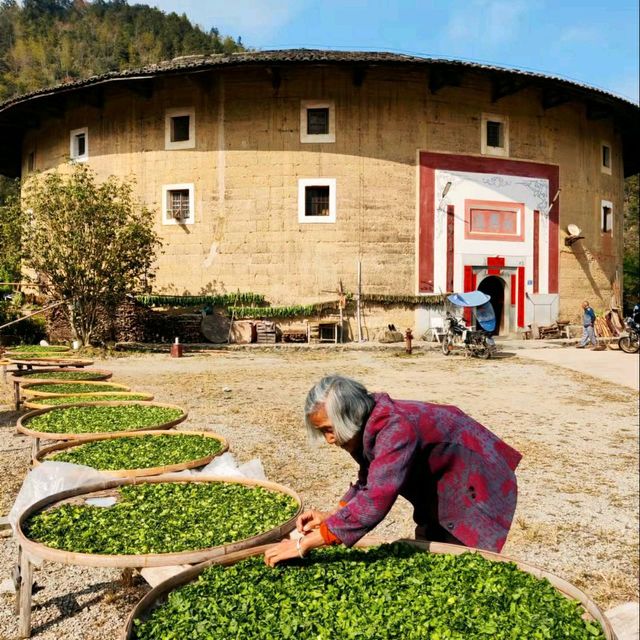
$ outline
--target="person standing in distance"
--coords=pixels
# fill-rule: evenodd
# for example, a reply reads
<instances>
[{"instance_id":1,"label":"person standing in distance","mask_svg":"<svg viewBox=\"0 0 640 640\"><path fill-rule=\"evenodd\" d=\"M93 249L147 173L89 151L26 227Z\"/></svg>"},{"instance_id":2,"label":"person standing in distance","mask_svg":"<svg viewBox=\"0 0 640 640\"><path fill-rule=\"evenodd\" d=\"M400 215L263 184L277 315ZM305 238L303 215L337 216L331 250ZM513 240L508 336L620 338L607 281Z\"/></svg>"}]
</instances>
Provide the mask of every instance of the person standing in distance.
<instances>
[{"instance_id":1,"label":"person standing in distance","mask_svg":"<svg viewBox=\"0 0 640 640\"><path fill-rule=\"evenodd\" d=\"M583 333L581 342L575 348L585 348L590 341L592 347L597 347L597 340L595 336L594 325L596 316L594 310L589 306L589 301L585 300L582 304L583 314Z\"/></svg>"}]
</instances>

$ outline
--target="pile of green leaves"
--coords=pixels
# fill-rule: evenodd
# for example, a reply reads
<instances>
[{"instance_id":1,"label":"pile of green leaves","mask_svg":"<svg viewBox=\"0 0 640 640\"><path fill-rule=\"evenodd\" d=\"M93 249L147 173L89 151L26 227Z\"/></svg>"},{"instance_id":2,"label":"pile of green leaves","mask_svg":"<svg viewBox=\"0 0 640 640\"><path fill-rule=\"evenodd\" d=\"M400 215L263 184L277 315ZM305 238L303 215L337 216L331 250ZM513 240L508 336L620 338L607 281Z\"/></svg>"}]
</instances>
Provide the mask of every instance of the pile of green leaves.
<instances>
[{"instance_id":1,"label":"pile of green leaves","mask_svg":"<svg viewBox=\"0 0 640 640\"><path fill-rule=\"evenodd\" d=\"M75 394L62 396L46 397L36 397L28 399L29 403L35 405L42 405L47 407L60 405L93 402L115 402L144 401L148 399L148 396L134 393L123 393L119 394L107 394L103 395L81 394Z\"/></svg>"},{"instance_id":2,"label":"pile of green leaves","mask_svg":"<svg viewBox=\"0 0 640 640\"><path fill-rule=\"evenodd\" d=\"M165 295L140 295L136 296L136 300L145 306L156 307L187 307L208 305L212 307L226 307L230 305L258 305L266 303L263 295L250 292L237 292L233 293L193 296Z\"/></svg>"},{"instance_id":3,"label":"pile of green leaves","mask_svg":"<svg viewBox=\"0 0 640 640\"><path fill-rule=\"evenodd\" d=\"M65 346L51 345L46 346L38 345L22 345L18 346L12 346L10 349L10 353L23 354L23 353L45 355L50 354L57 355L60 353L70 351L69 347Z\"/></svg>"},{"instance_id":4,"label":"pile of green leaves","mask_svg":"<svg viewBox=\"0 0 640 640\"><path fill-rule=\"evenodd\" d=\"M262 557L254 557L228 567L214 565L206 569L197 580L170 593L166 603L153 611L147 621L136 620L136 640L156 640L186 638L192 640L263 639L368 640L592 640L605 638L598 624L581 619L581 605L565 598L547 582L519 570L514 563L492 562L473 552L457 556L425 553L403 544L392 544L364 550L337 548L315 551L310 558L271 569L265 565Z\"/></svg>"},{"instance_id":5,"label":"pile of green leaves","mask_svg":"<svg viewBox=\"0 0 640 640\"><path fill-rule=\"evenodd\" d=\"M115 392L123 390L121 386L114 384L74 384L73 382L65 383L54 383L38 383L28 389L32 391L47 393L66 394L79 394L103 392L111 391Z\"/></svg>"},{"instance_id":6,"label":"pile of green leaves","mask_svg":"<svg viewBox=\"0 0 640 640\"><path fill-rule=\"evenodd\" d=\"M66 504L32 516L23 526L27 537L51 547L70 551L98 554L128 554L171 553L202 549L235 542L264 532L282 524L296 514L298 505L290 496L261 488L223 482L177 483L127 485L119 488L119 501L111 507L99 507L82 504Z\"/></svg>"},{"instance_id":7,"label":"pile of green leaves","mask_svg":"<svg viewBox=\"0 0 640 640\"><path fill-rule=\"evenodd\" d=\"M75 370L71 371L35 371L24 373L19 377L27 382L28 382L30 377L38 379L67 380L83 381L88 380L99 380L104 378L104 374L95 371L87 370Z\"/></svg>"},{"instance_id":8,"label":"pile of green leaves","mask_svg":"<svg viewBox=\"0 0 640 640\"><path fill-rule=\"evenodd\" d=\"M123 437L81 444L51 456L47 459L89 466L101 470L142 469L160 466L172 465L212 456L220 452L222 448L221 442L215 438L186 433L178 435L151 435L136 437Z\"/></svg>"},{"instance_id":9,"label":"pile of green leaves","mask_svg":"<svg viewBox=\"0 0 640 640\"><path fill-rule=\"evenodd\" d=\"M55 409L34 417L25 422L25 427L31 430L44 433L74 433L78 434L85 433L113 432L134 430L151 427L175 420L183 414L182 410L152 405L138 404L136 405L106 406L79 406Z\"/></svg>"}]
</instances>

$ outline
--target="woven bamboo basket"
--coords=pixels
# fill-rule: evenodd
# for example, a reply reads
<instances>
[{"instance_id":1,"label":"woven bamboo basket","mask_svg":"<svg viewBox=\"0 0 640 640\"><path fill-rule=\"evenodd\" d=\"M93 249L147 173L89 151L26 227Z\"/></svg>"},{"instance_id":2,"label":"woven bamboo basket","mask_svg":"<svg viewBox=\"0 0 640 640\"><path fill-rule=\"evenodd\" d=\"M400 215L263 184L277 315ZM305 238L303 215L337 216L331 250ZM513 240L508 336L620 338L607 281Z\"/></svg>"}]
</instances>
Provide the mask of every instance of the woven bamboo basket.
<instances>
[{"instance_id":1,"label":"woven bamboo basket","mask_svg":"<svg viewBox=\"0 0 640 640\"><path fill-rule=\"evenodd\" d=\"M63 384L73 385L77 389L72 392L48 392L39 390L43 385L52 384L62 384L54 382L37 382L29 381L21 384L21 392L26 397L36 397L40 398L53 397L58 397L68 395L75 395L85 393L82 388L90 385L94 385L104 387L105 391L86 391L92 395L96 395L100 393L110 394L120 392L130 392L131 388L129 386L117 383L101 381L84 381L65 381ZM114 388L110 392L108 388Z\"/></svg>"},{"instance_id":2,"label":"woven bamboo basket","mask_svg":"<svg viewBox=\"0 0 640 640\"><path fill-rule=\"evenodd\" d=\"M10 363L20 367L76 367L76 368L90 366L94 364L93 360L77 358L61 358L49 357L22 359L16 356L8 358Z\"/></svg>"},{"instance_id":3,"label":"woven bamboo basket","mask_svg":"<svg viewBox=\"0 0 640 640\"><path fill-rule=\"evenodd\" d=\"M164 431L157 430L137 433L125 437L133 437L190 435L196 435L216 439L221 443L222 447L220 451L212 455L175 464L137 469L103 470L98 470L103 474L118 478L127 478L151 476L177 472L187 469L191 469L203 466L207 464L217 457L228 451L228 443L224 437L212 432L192 431ZM33 465L37 466L54 454L88 444L100 440L111 440L123 437L119 434L111 434L79 442L75 441L59 443L42 449L33 457Z\"/></svg>"},{"instance_id":4,"label":"woven bamboo basket","mask_svg":"<svg viewBox=\"0 0 640 640\"><path fill-rule=\"evenodd\" d=\"M583 592L560 577L529 564L495 553L452 544L411 540L400 540L419 548L425 552L458 555L468 552L475 552L492 561L515 563L519 569L540 578L545 578L565 597L580 602L584 610L584 616L598 622L602 627L606 640L618 640L609 622L596 604ZM160 583L144 596L129 615L121 635L121 640L134 640L134 620L139 619L145 620L156 607L163 603L171 591L196 579L204 569L213 564L228 566L252 556L263 554L271 545L264 545L251 549L247 549L218 558L212 558L198 565L185 570ZM356 546L364 547L379 543L379 541L367 543L364 538L363 543Z\"/></svg>"},{"instance_id":5,"label":"woven bamboo basket","mask_svg":"<svg viewBox=\"0 0 640 640\"><path fill-rule=\"evenodd\" d=\"M14 380L20 382L20 384L41 382L52 383L66 383L71 381L64 378L50 378L38 377L43 373L54 373L77 372L79 368L63 368L57 367L51 368L38 369L37 371L24 369L10 371ZM85 380L88 382L95 382L109 380L112 376L112 372L105 370L97 370L91 369L91 373L96 375L97 377L91 380Z\"/></svg>"},{"instance_id":6,"label":"woven bamboo basket","mask_svg":"<svg viewBox=\"0 0 640 640\"><path fill-rule=\"evenodd\" d=\"M16 427L18 432L43 440L85 440L114 433L121 436L126 435L131 435L145 431L170 429L185 420L189 414L181 407L169 404L141 401L121 402L96 402L61 405L51 408L32 411L22 416L18 419ZM37 416L56 410L70 407L93 406L111 406L134 405L140 404L176 409L180 409L183 413L177 418L169 422L128 431L110 432L72 433L52 433L33 431L27 426L31 420Z\"/></svg>"},{"instance_id":7,"label":"woven bamboo basket","mask_svg":"<svg viewBox=\"0 0 640 640\"><path fill-rule=\"evenodd\" d=\"M25 510L19 518L16 535L23 552L32 557L66 564L97 567L139 568L168 566L199 563L212 558L218 558L233 553L282 539L295 528L296 519L302 511L302 501L297 493L287 487L272 482L214 476L195 477L156 476L151 478L131 478L109 481L78 489L63 492L44 498ZM22 530L25 522L32 514L69 502L76 502L89 498L115 496L120 486L148 483L190 483L193 482L222 482L262 488L291 496L299 504L296 514L280 525L255 536L223 545L190 551L156 554L108 555L72 552L53 548L27 538Z\"/></svg>"},{"instance_id":8,"label":"woven bamboo basket","mask_svg":"<svg viewBox=\"0 0 640 640\"><path fill-rule=\"evenodd\" d=\"M28 345L31 347L36 349L36 351L31 351L25 347L22 351L10 348L5 353L6 356L19 356L24 353L30 353L42 355L42 357L54 356L61 353L67 353L71 351L71 347L63 345L52 345L43 350L42 347L34 345Z\"/></svg>"},{"instance_id":9,"label":"woven bamboo basket","mask_svg":"<svg viewBox=\"0 0 640 640\"><path fill-rule=\"evenodd\" d=\"M150 402L154 400L153 394L131 391L125 392L108 392L88 393L87 396L93 396L109 398L114 396L118 397L118 402L120 399L124 402L134 401L135 402ZM63 405L50 404L46 403L47 397L32 397L21 402L26 409L37 410L57 407ZM71 394L77 398L81 396L78 394ZM64 394L57 397L66 398ZM139 397L133 399L134 395ZM35 402L41 400L44 402Z\"/></svg>"}]
</instances>

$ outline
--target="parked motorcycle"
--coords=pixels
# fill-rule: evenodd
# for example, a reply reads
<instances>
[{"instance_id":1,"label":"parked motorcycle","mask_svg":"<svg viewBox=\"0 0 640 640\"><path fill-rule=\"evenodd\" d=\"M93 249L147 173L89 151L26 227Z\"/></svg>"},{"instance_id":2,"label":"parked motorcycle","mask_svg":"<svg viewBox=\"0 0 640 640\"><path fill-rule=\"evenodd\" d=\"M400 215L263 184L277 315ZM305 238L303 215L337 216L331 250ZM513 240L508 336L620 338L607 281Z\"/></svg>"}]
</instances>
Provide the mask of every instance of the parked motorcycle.
<instances>
[{"instance_id":1,"label":"parked motorcycle","mask_svg":"<svg viewBox=\"0 0 640 640\"><path fill-rule=\"evenodd\" d=\"M463 347L467 355L484 359L490 358L496 351L496 346L490 331L468 329L464 323L458 318L449 312L446 312L445 325L446 332L442 340L442 350L444 355L450 355L456 347Z\"/></svg>"},{"instance_id":2,"label":"parked motorcycle","mask_svg":"<svg viewBox=\"0 0 640 640\"><path fill-rule=\"evenodd\" d=\"M493 308L490 303L490 297L482 292L478 291L455 293L447 297L450 302L457 307L471 308L473 314L482 328L477 330L470 329L451 312L447 311L445 318L445 327L446 331L442 343L442 350L444 355L449 355L458 345L464 348L466 355L487 359L497 352L496 346L491 334L495 328L496 323Z\"/></svg>"},{"instance_id":3,"label":"parked motorcycle","mask_svg":"<svg viewBox=\"0 0 640 640\"><path fill-rule=\"evenodd\" d=\"M618 343L620 349L626 353L637 353L640 348L640 325L631 317L627 317L625 320L625 326L627 331L627 335L620 337Z\"/></svg>"}]
</instances>

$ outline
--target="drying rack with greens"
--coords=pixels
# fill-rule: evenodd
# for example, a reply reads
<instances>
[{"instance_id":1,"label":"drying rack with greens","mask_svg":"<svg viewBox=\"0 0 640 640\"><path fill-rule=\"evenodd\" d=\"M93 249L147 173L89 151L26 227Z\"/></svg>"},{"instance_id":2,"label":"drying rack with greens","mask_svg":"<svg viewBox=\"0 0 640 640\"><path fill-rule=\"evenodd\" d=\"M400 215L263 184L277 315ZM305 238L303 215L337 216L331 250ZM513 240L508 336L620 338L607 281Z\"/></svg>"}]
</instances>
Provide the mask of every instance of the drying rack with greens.
<instances>
[{"instance_id":1,"label":"drying rack with greens","mask_svg":"<svg viewBox=\"0 0 640 640\"><path fill-rule=\"evenodd\" d=\"M151 401L155 398L152 394L137 392L116 392L118 393L83 394L63 396L45 397L34 397L25 399L23 404L26 408L34 410L57 407L63 405L69 405L81 403L110 402Z\"/></svg>"},{"instance_id":2,"label":"drying rack with greens","mask_svg":"<svg viewBox=\"0 0 640 640\"><path fill-rule=\"evenodd\" d=\"M301 500L294 491L274 483L248 480L212 478L172 478L163 477L142 479L134 478L106 482L49 496L26 509L20 517L16 533L20 550L20 568L21 582L18 601L21 619L20 630L28 636L31 628L31 595L33 583L33 559L83 566L133 568L172 566L185 563L191 564L283 538L295 528L295 520L302 510ZM85 501L94 499L103 505L116 501L110 506L92 506ZM56 547L83 548L86 552L67 551ZM47 544L29 537L47 539ZM186 487L186 491L176 491L174 487Z\"/></svg>"},{"instance_id":3,"label":"drying rack with greens","mask_svg":"<svg viewBox=\"0 0 640 640\"><path fill-rule=\"evenodd\" d=\"M23 382L21 385L22 394L26 397L55 397L65 395L71 395L86 394L127 392L131 391L129 386L113 382L76 380L61 382L56 381L50 382Z\"/></svg>"},{"instance_id":4,"label":"drying rack with greens","mask_svg":"<svg viewBox=\"0 0 640 640\"><path fill-rule=\"evenodd\" d=\"M174 472L206 465L214 458L228 450L228 444L222 436L209 432L152 431L126 436L105 437L88 441L59 443L40 450L34 459L34 465L46 461L60 461L89 466L109 475L120 477L148 476Z\"/></svg>"},{"instance_id":5,"label":"drying rack with greens","mask_svg":"<svg viewBox=\"0 0 640 640\"><path fill-rule=\"evenodd\" d=\"M231 636L251 640L270 638L358 639L421 640L506 640L529 638L547 638L555 640L612 640L615 636L600 610L585 594L563 580L526 564L512 562L503 556L446 544L397 543L364 549L338 547L314 551L306 558L269 569L262 558L265 547L204 563L165 581L147 594L131 614L122 637L128 640L201 637L197 630L206 629L207 640L223 640Z\"/></svg>"},{"instance_id":6,"label":"drying rack with greens","mask_svg":"<svg viewBox=\"0 0 640 640\"><path fill-rule=\"evenodd\" d=\"M26 370L23 369L11 372L14 379L22 384L29 382L60 382L62 383L70 381L103 381L112 378L112 371L92 369L64 368L48 368L50 369Z\"/></svg>"},{"instance_id":7,"label":"drying rack with greens","mask_svg":"<svg viewBox=\"0 0 640 640\"><path fill-rule=\"evenodd\" d=\"M151 402L105 402L83 403L40 410L30 412L18 419L17 426L18 431L39 439L62 440L72 440L92 438L98 435L113 433L127 434L131 432L146 430L159 430L170 429L186 419L188 413L180 406Z\"/></svg>"},{"instance_id":8,"label":"drying rack with greens","mask_svg":"<svg viewBox=\"0 0 640 640\"><path fill-rule=\"evenodd\" d=\"M50 496L27 509L20 518L17 536L22 548L30 557L87 566L147 567L199 562L203 560L280 539L295 527L295 519L301 511L301 500L295 492L279 484L242 479L228 479L200 477L172 478L162 476L153 478L115 480Z\"/></svg>"}]
</instances>

